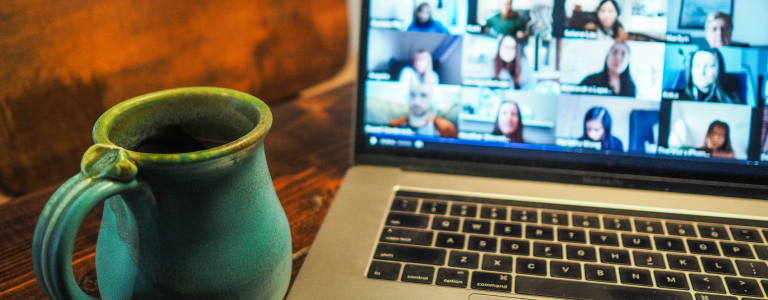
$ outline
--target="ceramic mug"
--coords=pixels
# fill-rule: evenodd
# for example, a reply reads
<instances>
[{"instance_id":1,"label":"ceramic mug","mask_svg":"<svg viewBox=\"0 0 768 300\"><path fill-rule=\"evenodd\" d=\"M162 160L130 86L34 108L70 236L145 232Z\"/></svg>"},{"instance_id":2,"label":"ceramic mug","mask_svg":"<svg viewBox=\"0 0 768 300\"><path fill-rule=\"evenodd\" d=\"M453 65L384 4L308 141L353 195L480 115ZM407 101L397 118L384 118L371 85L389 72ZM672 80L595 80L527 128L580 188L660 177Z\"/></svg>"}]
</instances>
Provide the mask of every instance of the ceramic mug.
<instances>
[{"instance_id":1,"label":"ceramic mug","mask_svg":"<svg viewBox=\"0 0 768 300\"><path fill-rule=\"evenodd\" d=\"M93 299L78 287L72 271L72 253L76 234L86 215L98 204L105 203L96 251L96 270L101 296L108 299L281 299L288 288L292 265L290 228L284 211L276 195L266 163L263 142L272 122L271 112L263 102L248 94L222 88L183 88L153 93L128 100L113 107L99 118L93 130L95 145L86 150L81 165L81 172L58 189L45 207L38 222L33 243L33 263L38 282L47 295L54 299Z\"/></svg>"}]
</instances>

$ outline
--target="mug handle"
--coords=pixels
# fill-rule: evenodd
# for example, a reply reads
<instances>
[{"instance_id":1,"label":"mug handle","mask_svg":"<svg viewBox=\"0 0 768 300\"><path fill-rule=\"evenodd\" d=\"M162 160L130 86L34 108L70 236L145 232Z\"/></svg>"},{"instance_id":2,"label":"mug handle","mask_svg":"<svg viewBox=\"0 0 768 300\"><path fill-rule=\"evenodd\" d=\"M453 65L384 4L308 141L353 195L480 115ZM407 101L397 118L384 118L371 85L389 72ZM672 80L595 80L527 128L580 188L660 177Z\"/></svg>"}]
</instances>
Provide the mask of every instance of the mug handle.
<instances>
[{"instance_id":1,"label":"mug handle","mask_svg":"<svg viewBox=\"0 0 768 300\"><path fill-rule=\"evenodd\" d=\"M39 283L46 295L53 299L97 299L86 294L78 287L72 268L72 256L76 235L82 223L91 210L105 200L120 194L142 194L151 196L151 192L146 184L136 179L137 167L129 157L125 149L113 145L97 144L92 146L85 152L81 165L81 173L71 178L55 192L44 208L37 224L32 245L34 270Z\"/></svg>"}]
</instances>

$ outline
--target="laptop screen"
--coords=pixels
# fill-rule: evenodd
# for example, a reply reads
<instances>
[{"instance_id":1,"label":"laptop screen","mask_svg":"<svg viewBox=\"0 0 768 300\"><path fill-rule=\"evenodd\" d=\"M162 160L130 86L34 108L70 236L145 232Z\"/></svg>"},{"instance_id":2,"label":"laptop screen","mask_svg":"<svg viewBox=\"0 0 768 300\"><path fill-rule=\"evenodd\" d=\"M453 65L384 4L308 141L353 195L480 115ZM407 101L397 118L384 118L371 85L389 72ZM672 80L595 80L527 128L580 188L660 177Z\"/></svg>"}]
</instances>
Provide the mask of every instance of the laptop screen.
<instances>
[{"instance_id":1,"label":"laptop screen","mask_svg":"<svg viewBox=\"0 0 768 300\"><path fill-rule=\"evenodd\" d=\"M682 177L707 175L709 179L740 182L757 181L768 171L768 114L765 110L765 82L768 66L768 0L710 1L706 0L364 0L356 152L364 154L465 161Z\"/></svg>"}]
</instances>

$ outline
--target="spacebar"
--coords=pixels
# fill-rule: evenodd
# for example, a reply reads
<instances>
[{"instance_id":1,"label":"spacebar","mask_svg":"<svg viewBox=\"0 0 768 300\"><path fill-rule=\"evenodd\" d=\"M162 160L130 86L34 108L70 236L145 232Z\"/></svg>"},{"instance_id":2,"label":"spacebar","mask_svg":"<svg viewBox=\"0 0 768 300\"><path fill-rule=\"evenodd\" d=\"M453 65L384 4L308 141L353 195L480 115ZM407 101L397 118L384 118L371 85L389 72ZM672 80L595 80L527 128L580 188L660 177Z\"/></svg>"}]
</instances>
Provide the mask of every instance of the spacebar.
<instances>
[{"instance_id":1,"label":"spacebar","mask_svg":"<svg viewBox=\"0 0 768 300\"><path fill-rule=\"evenodd\" d=\"M541 278L537 278L517 276L515 283L515 292L519 294L524 294L542 296L557 297L571 299L594 300L690 300L693 299L690 293L665 290L613 285L600 284L581 281L570 281Z\"/></svg>"}]
</instances>

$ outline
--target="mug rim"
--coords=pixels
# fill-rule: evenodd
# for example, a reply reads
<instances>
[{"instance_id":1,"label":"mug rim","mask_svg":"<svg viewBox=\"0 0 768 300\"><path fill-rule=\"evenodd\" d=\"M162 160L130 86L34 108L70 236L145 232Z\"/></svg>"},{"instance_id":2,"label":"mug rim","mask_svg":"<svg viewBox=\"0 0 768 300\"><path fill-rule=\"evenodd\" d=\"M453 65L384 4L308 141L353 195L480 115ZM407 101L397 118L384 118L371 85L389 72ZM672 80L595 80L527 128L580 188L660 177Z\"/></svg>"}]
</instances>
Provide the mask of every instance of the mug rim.
<instances>
[{"instance_id":1,"label":"mug rim","mask_svg":"<svg viewBox=\"0 0 768 300\"><path fill-rule=\"evenodd\" d=\"M95 143L116 146L127 152L130 158L140 164L145 163L160 165L205 162L228 156L237 153L262 142L270 128L273 120L271 111L265 103L253 95L230 89L215 87L185 87L159 91L146 94L129 99L117 104L102 114L96 122L93 129L93 138ZM169 98L179 97L184 95L195 96L210 95L220 97L233 98L253 105L259 114L258 124L246 134L235 140L223 145L204 150L192 152L167 154L139 152L124 148L114 143L109 136L111 129L116 125L112 122L125 112L143 104Z\"/></svg>"}]
</instances>

